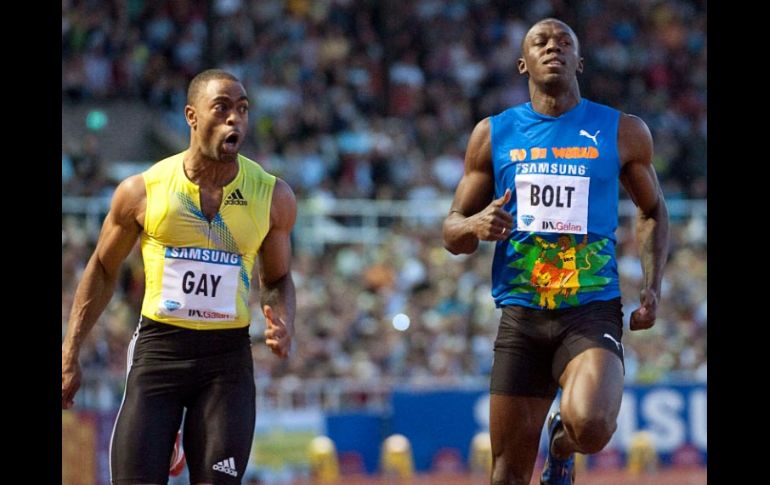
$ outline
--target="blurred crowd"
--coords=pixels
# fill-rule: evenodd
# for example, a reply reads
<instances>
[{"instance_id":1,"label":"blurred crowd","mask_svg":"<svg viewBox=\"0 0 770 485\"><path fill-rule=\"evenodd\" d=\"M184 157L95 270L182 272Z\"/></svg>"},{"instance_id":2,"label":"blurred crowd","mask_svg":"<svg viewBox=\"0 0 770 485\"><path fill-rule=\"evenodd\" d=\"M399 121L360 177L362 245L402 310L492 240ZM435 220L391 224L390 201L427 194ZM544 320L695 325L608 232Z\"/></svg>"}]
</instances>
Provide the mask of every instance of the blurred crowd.
<instances>
[{"instance_id":1,"label":"blurred crowd","mask_svg":"<svg viewBox=\"0 0 770 485\"><path fill-rule=\"evenodd\" d=\"M610 0L565 1L561 0L378 0L164 0L63 0L62 5L62 94L66 102L120 99L138 100L165 112L169 129L187 135L183 114L187 83L200 69L224 67L241 78L251 99L251 132L243 152L288 181L300 197L321 193L344 198L408 198L452 190L461 174L464 149L475 122L528 99L527 80L515 69L522 38L533 22L552 15L569 23L579 36L586 71L579 77L583 96L642 117L650 126L655 140L655 164L668 197L706 197L706 1ZM93 141L81 146L63 148L63 165L81 181L66 189L94 191Z\"/></svg>"},{"instance_id":2,"label":"blurred crowd","mask_svg":"<svg viewBox=\"0 0 770 485\"><path fill-rule=\"evenodd\" d=\"M233 72L243 81L251 100L250 134L242 152L289 182L299 198L433 199L450 195L462 173L465 144L476 121L528 100L527 80L515 70L522 38L531 24L548 15L560 18L577 30L586 69L579 79L583 96L639 116L649 124L655 141L655 165L668 200L706 197L706 1L417 0L405 2L390 0L164 0L63 0L62 5L62 93L65 104L130 99L163 111L167 129L187 136L183 112L188 81L200 70L216 66ZM294 267L298 304L296 345L289 361L275 360L261 343L253 346L258 376L274 378L349 378L364 381L387 377L416 382L442 377L487 376L499 314L490 297L491 246L486 245L473 257L454 257L442 248L439 223L416 229L395 224L388 238L376 247L350 244L330 245L322 254L296 253ZM672 245L658 323L651 331L624 334L627 380L632 383L681 378L706 381L706 237L703 217L680 218L672 226ZM139 250L134 251L124 266L115 297L95 327L81 356L86 375L104 370L114 378L115 388L106 390L105 400L119 399L125 368L126 349L138 317L143 289L143 273ZM114 183L105 174L111 161L100 154L98 132L62 149L63 195L106 195ZM77 281L95 241L76 215L62 215L62 336ZM624 219L618 231L618 253L626 320L637 303L641 272L630 221ZM409 316L410 328L399 332L391 323L398 312ZM257 342L264 322L255 305L252 332Z\"/></svg>"},{"instance_id":3,"label":"blurred crowd","mask_svg":"<svg viewBox=\"0 0 770 485\"><path fill-rule=\"evenodd\" d=\"M418 385L434 382L459 383L471 378L489 377L500 311L494 307L490 293L491 244L483 244L478 253L470 257L450 255L442 246L439 224L418 228L394 226L388 238L379 246L335 245L317 256L306 252L297 254L292 268L297 291L296 341L289 360L276 359L263 343L264 320L257 304L253 305L252 339L257 379L272 381L320 378L344 379L364 383L393 381ZM672 226L672 242L656 327L643 332L628 332L628 317L637 306L642 277L631 220L624 218L618 232L617 252L624 306L626 383L650 383L681 380L705 382L707 378L706 225L703 217L678 219ZM86 375L100 376L107 371L111 384L105 397L110 404L119 398L124 377L126 350L138 318L143 288L141 257L138 246L125 263L115 296L89 338L81 359ZM82 226L69 217L63 226L62 336L76 283L92 245ZM398 330L392 320L401 312L409 318L409 328Z\"/></svg>"}]
</instances>

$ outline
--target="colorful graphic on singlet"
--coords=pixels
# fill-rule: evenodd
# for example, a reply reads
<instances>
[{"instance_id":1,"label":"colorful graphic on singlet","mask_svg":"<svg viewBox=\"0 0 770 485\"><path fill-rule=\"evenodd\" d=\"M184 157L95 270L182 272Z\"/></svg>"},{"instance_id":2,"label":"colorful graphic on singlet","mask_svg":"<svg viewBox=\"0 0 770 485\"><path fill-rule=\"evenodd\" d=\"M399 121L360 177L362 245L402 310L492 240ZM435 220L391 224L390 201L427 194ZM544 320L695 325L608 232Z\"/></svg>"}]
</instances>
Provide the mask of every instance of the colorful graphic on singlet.
<instances>
[{"instance_id":1,"label":"colorful graphic on singlet","mask_svg":"<svg viewBox=\"0 0 770 485\"><path fill-rule=\"evenodd\" d=\"M550 242L539 236L534 236L534 245L522 242L510 241L515 251L520 257L508 265L522 271L512 283L513 288L510 293L532 294L531 304L536 306L553 309L567 305L576 307L579 303L577 295L580 293L601 291L612 279L597 275L597 271L601 270L611 258L610 254L599 254L609 241L605 238L588 244L588 235L584 236L581 242L577 245L573 234L559 236L556 242Z\"/></svg>"}]
</instances>

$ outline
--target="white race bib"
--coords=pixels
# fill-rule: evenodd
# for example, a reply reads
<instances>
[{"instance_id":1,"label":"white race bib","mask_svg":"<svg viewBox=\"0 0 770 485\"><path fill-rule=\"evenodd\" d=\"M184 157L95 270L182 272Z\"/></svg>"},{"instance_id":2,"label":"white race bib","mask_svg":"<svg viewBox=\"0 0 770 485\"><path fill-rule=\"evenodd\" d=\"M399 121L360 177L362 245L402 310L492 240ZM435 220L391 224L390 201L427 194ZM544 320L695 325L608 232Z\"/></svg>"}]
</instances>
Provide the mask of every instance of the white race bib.
<instances>
[{"instance_id":1,"label":"white race bib","mask_svg":"<svg viewBox=\"0 0 770 485\"><path fill-rule=\"evenodd\" d=\"M237 315L236 302L239 275L241 267L241 255L220 250L197 248L178 248L166 247L161 296L157 314L196 321L234 321Z\"/></svg>"},{"instance_id":2,"label":"white race bib","mask_svg":"<svg viewBox=\"0 0 770 485\"><path fill-rule=\"evenodd\" d=\"M587 230L589 186L590 177L540 174L518 174L515 180L517 199L517 231L586 234Z\"/></svg>"}]
</instances>

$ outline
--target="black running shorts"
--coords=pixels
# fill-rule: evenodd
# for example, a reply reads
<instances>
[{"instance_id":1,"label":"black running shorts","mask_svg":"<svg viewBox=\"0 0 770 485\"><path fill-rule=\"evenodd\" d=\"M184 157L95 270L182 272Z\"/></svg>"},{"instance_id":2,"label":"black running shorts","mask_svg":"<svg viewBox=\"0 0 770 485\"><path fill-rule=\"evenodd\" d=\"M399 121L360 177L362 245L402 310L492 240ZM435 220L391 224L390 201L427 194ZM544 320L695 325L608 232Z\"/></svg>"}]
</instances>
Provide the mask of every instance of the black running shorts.
<instances>
[{"instance_id":1,"label":"black running shorts","mask_svg":"<svg viewBox=\"0 0 770 485\"><path fill-rule=\"evenodd\" d=\"M578 307L552 310L543 310L520 306L504 307L494 348L494 360L491 374L490 393L495 394L534 397L553 399L559 386L559 379L570 360L589 348L604 348L616 354L623 363L622 332L622 306L619 297L606 301L595 301Z\"/></svg>"},{"instance_id":2,"label":"black running shorts","mask_svg":"<svg viewBox=\"0 0 770 485\"><path fill-rule=\"evenodd\" d=\"M255 389L248 327L225 330L191 330L156 322L143 317L129 347L128 356L129 368L124 398L120 408L111 440L110 469L113 484L167 483L174 442L184 414L183 445L191 483L240 484L249 458L255 422Z\"/></svg>"}]
</instances>

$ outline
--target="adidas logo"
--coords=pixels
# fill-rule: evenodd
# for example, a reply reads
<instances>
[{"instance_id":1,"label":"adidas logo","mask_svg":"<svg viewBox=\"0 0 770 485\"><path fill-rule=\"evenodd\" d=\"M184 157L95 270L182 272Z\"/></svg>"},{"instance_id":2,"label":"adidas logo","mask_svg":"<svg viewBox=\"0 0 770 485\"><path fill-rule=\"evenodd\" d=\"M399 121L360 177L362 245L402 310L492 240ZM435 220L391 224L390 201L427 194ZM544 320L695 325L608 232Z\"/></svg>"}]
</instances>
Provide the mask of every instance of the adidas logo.
<instances>
[{"instance_id":1,"label":"adidas logo","mask_svg":"<svg viewBox=\"0 0 770 485\"><path fill-rule=\"evenodd\" d=\"M228 459L220 461L213 465L213 470L223 472L236 478L238 475L237 471L236 471L233 457L228 458Z\"/></svg>"},{"instance_id":2,"label":"adidas logo","mask_svg":"<svg viewBox=\"0 0 770 485\"><path fill-rule=\"evenodd\" d=\"M247 202L238 188L237 188L227 196L224 203L225 206L230 205L241 205L243 206L247 205Z\"/></svg>"}]
</instances>

